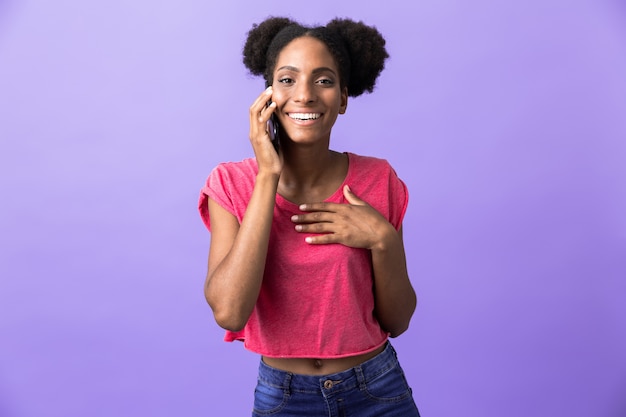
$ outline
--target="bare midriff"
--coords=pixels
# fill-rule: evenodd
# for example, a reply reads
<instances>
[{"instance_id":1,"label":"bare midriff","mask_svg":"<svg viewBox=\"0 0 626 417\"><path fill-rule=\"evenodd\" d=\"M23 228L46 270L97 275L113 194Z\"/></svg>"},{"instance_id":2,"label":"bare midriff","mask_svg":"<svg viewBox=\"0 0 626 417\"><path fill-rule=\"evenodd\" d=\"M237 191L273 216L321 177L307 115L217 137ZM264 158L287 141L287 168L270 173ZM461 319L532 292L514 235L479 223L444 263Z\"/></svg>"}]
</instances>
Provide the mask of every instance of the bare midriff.
<instances>
[{"instance_id":1,"label":"bare midriff","mask_svg":"<svg viewBox=\"0 0 626 417\"><path fill-rule=\"evenodd\" d=\"M357 366L379 354L385 349L384 345L375 350L364 354L341 358L329 359L303 358L279 358L263 356L262 361L269 366L277 369L297 374L318 376L323 375L338 373Z\"/></svg>"}]
</instances>

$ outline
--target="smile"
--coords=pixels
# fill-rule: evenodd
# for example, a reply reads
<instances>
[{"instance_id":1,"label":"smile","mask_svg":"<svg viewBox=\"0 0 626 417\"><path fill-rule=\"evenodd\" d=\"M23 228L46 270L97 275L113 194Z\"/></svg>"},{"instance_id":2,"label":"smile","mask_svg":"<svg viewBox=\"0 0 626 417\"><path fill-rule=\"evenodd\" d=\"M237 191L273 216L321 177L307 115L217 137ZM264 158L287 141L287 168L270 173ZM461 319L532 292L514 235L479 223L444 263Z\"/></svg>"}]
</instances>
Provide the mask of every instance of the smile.
<instances>
[{"instance_id":1,"label":"smile","mask_svg":"<svg viewBox=\"0 0 626 417\"><path fill-rule=\"evenodd\" d=\"M288 113L288 115L291 119L303 121L309 120L313 120L318 119L321 115L321 113Z\"/></svg>"}]
</instances>

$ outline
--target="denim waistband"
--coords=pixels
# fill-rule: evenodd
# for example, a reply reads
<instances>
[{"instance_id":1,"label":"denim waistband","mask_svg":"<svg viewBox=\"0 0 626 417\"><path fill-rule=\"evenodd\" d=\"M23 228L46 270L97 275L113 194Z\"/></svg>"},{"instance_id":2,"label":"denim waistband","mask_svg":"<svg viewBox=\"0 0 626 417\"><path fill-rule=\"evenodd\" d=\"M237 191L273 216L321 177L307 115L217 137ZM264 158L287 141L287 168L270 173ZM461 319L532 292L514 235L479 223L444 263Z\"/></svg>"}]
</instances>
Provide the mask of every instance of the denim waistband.
<instances>
[{"instance_id":1,"label":"denim waistband","mask_svg":"<svg viewBox=\"0 0 626 417\"><path fill-rule=\"evenodd\" d=\"M370 380L374 379L397 366L398 362L395 350L389 342L387 342L385 349L379 354L357 366L341 372L332 374L315 376L296 374L274 368L260 361L258 378L268 384L275 387L294 391L315 393L322 391L328 393L346 391L360 386L364 387Z\"/></svg>"}]
</instances>

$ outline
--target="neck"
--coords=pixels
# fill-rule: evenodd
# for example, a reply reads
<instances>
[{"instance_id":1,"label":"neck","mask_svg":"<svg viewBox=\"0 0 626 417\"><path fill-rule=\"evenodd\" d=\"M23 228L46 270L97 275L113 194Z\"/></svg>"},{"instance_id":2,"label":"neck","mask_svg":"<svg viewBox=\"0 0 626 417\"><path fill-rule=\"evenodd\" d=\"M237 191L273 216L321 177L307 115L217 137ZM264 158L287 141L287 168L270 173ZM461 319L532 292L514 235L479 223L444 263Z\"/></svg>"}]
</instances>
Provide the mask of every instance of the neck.
<instances>
[{"instance_id":1,"label":"neck","mask_svg":"<svg viewBox=\"0 0 626 417\"><path fill-rule=\"evenodd\" d=\"M312 188L327 181L329 175L333 175L335 170L333 169L337 164L340 154L325 147L299 147L296 149L284 149L284 163L280 181L282 185L288 188L298 188L303 189Z\"/></svg>"}]
</instances>

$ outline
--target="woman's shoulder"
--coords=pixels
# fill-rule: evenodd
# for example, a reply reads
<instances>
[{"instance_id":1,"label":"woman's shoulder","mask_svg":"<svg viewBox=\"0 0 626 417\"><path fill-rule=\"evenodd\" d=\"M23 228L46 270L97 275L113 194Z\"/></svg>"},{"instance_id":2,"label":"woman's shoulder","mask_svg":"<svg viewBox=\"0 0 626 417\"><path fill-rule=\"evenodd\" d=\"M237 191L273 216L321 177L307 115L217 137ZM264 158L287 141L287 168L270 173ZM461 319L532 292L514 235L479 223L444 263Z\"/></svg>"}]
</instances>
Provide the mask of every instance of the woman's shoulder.
<instances>
[{"instance_id":1,"label":"woman's shoulder","mask_svg":"<svg viewBox=\"0 0 626 417\"><path fill-rule=\"evenodd\" d=\"M207 187L215 190L222 189L227 189L234 190L239 189L239 191L244 192L249 188L253 187L258 168L255 158L247 158L240 161L232 162L222 162L213 168L208 177L206 183Z\"/></svg>"},{"instance_id":2,"label":"woman's shoulder","mask_svg":"<svg viewBox=\"0 0 626 417\"><path fill-rule=\"evenodd\" d=\"M348 153L350 163L349 174L347 180L351 182L357 181L364 186L368 184L369 187L380 187L385 188L390 187L394 190L398 188L404 188L404 184L397 174L396 171L386 159L378 157L361 155L352 153Z\"/></svg>"},{"instance_id":3,"label":"woman's shoulder","mask_svg":"<svg viewBox=\"0 0 626 417\"><path fill-rule=\"evenodd\" d=\"M394 171L391 165L386 159L378 157L357 154L348 152L349 160L353 168L359 172L363 172L368 173L386 171Z\"/></svg>"},{"instance_id":4,"label":"woman's shoulder","mask_svg":"<svg viewBox=\"0 0 626 417\"><path fill-rule=\"evenodd\" d=\"M214 173L235 175L250 174L256 174L258 167L255 158L246 158L239 161L229 161L220 163L212 170L212 174Z\"/></svg>"}]
</instances>

